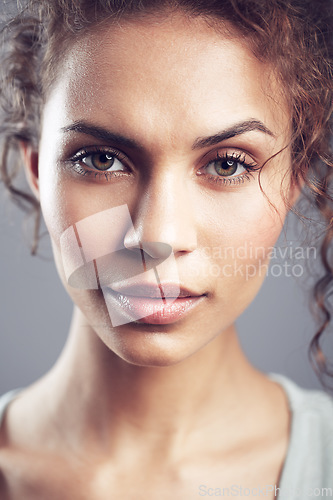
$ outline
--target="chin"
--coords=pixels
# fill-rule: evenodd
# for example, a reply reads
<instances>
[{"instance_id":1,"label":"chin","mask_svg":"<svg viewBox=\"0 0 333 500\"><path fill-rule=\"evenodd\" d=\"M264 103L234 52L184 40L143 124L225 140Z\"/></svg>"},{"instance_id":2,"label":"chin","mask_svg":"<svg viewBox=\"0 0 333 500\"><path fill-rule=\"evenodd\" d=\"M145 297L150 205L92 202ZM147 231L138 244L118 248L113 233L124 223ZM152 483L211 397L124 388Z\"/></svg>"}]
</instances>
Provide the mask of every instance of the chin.
<instances>
[{"instance_id":1,"label":"chin","mask_svg":"<svg viewBox=\"0 0 333 500\"><path fill-rule=\"evenodd\" d=\"M106 347L125 362L133 365L145 367L165 367L175 365L184 361L201 348L196 344L195 346L192 338L186 339L184 333L177 332L174 328L172 333L165 328L163 330L155 325L131 323L120 327L109 329L103 329L103 331L96 331L96 333Z\"/></svg>"}]
</instances>

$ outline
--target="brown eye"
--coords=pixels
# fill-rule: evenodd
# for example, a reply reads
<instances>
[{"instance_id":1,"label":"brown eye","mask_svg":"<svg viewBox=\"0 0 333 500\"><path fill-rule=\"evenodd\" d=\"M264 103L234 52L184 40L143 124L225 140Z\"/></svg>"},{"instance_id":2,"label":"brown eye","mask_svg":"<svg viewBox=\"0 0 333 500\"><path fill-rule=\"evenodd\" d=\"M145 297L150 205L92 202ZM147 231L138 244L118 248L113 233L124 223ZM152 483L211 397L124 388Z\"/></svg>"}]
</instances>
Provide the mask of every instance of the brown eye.
<instances>
[{"instance_id":1,"label":"brown eye","mask_svg":"<svg viewBox=\"0 0 333 500\"><path fill-rule=\"evenodd\" d=\"M125 166L120 159L118 159L116 155L108 152L98 152L90 154L86 154L81 157L80 161L92 169L104 172L109 171L125 171L126 167Z\"/></svg>"},{"instance_id":2,"label":"brown eye","mask_svg":"<svg viewBox=\"0 0 333 500\"><path fill-rule=\"evenodd\" d=\"M94 168L99 169L97 170L105 171L109 169L113 166L115 160L114 156L111 155L106 153L99 153L91 155L91 162Z\"/></svg>"},{"instance_id":3,"label":"brown eye","mask_svg":"<svg viewBox=\"0 0 333 500\"><path fill-rule=\"evenodd\" d=\"M234 151L233 153L223 152L218 152L212 160L197 171L197 175L206 176L207 181L216 186L217 184L229 186L244 183L245 180L250 180L251 176L247 173L261 169L259 167L252 158L244 153Z\"/></svg>"},{"instance_id":4,"label":"brown eye","mask_svg":"<svg viewBox=\"0 0 333 500\"><path fill-rule=\"evenodd\" d=\"M230 176L234 174L237 170L239 163L237 160L227 159L220 159L222 160L217 160L213 162L213 165L215 170L218 175L225 176Z\"/></svg>"}]
</instances>

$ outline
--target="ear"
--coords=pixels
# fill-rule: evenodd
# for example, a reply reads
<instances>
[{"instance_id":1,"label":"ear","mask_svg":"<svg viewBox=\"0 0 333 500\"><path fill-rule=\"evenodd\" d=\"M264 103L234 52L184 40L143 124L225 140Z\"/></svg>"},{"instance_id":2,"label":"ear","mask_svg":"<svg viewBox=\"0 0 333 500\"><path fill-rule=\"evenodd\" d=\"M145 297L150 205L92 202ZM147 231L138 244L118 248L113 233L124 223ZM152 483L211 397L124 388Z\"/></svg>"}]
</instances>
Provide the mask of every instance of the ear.
<instances>
[{"instance_id":1,"label":"ear","mask_svg":"<svg viewBox=\"0 0 333 500\"><path fill-rule=\"evenodd\" d=\"M39 201L39 193L38 158L38 152L33 148L31 144L22 141L20 144L20 148L25 170L27 181L34 195Z\"/></svg>"}]
</instances>

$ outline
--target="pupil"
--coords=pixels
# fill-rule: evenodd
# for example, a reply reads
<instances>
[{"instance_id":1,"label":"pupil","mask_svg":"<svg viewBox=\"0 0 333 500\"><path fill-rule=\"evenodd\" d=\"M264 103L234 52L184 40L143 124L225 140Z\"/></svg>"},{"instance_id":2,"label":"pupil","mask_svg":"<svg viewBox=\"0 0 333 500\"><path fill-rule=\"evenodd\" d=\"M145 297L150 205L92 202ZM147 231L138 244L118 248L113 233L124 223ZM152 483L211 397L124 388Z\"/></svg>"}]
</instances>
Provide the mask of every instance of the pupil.
<instances>
[{"instance_id":1,"label":"pupil","mask_svg":"<svg viewBox=\"0 0 333 500\"><path fill-rule=\"evenodd\" d=\"M104 154L100 155L99 159L100 163L106 163L111 159L108 155Z\"/></svg>"}]
</instances>

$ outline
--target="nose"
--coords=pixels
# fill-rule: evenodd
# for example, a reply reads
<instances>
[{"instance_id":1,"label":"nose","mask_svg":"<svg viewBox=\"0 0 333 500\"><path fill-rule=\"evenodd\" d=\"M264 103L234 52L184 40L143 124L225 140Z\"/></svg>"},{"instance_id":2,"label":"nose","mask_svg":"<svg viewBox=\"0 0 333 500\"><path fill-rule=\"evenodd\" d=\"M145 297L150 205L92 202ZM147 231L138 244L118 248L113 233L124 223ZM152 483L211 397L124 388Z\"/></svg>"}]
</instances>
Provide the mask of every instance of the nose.
<instances>
[{"instance_id":1,"label":"nose","mask_svg":"<svg viewBox=\"0 0 333 500\"><path fill-rule=\"evenodd\" d=\"M175 254L193 252L197 246L197 230L195 220L194 201L191 196L190 187L178 175L162 175L151 180L138 191L138 199L131 213L133 225L125 235L124 246L129 249L142 249L152 257L157 258L167 258L171 251Z\"/></svg>"}]
</instances>

